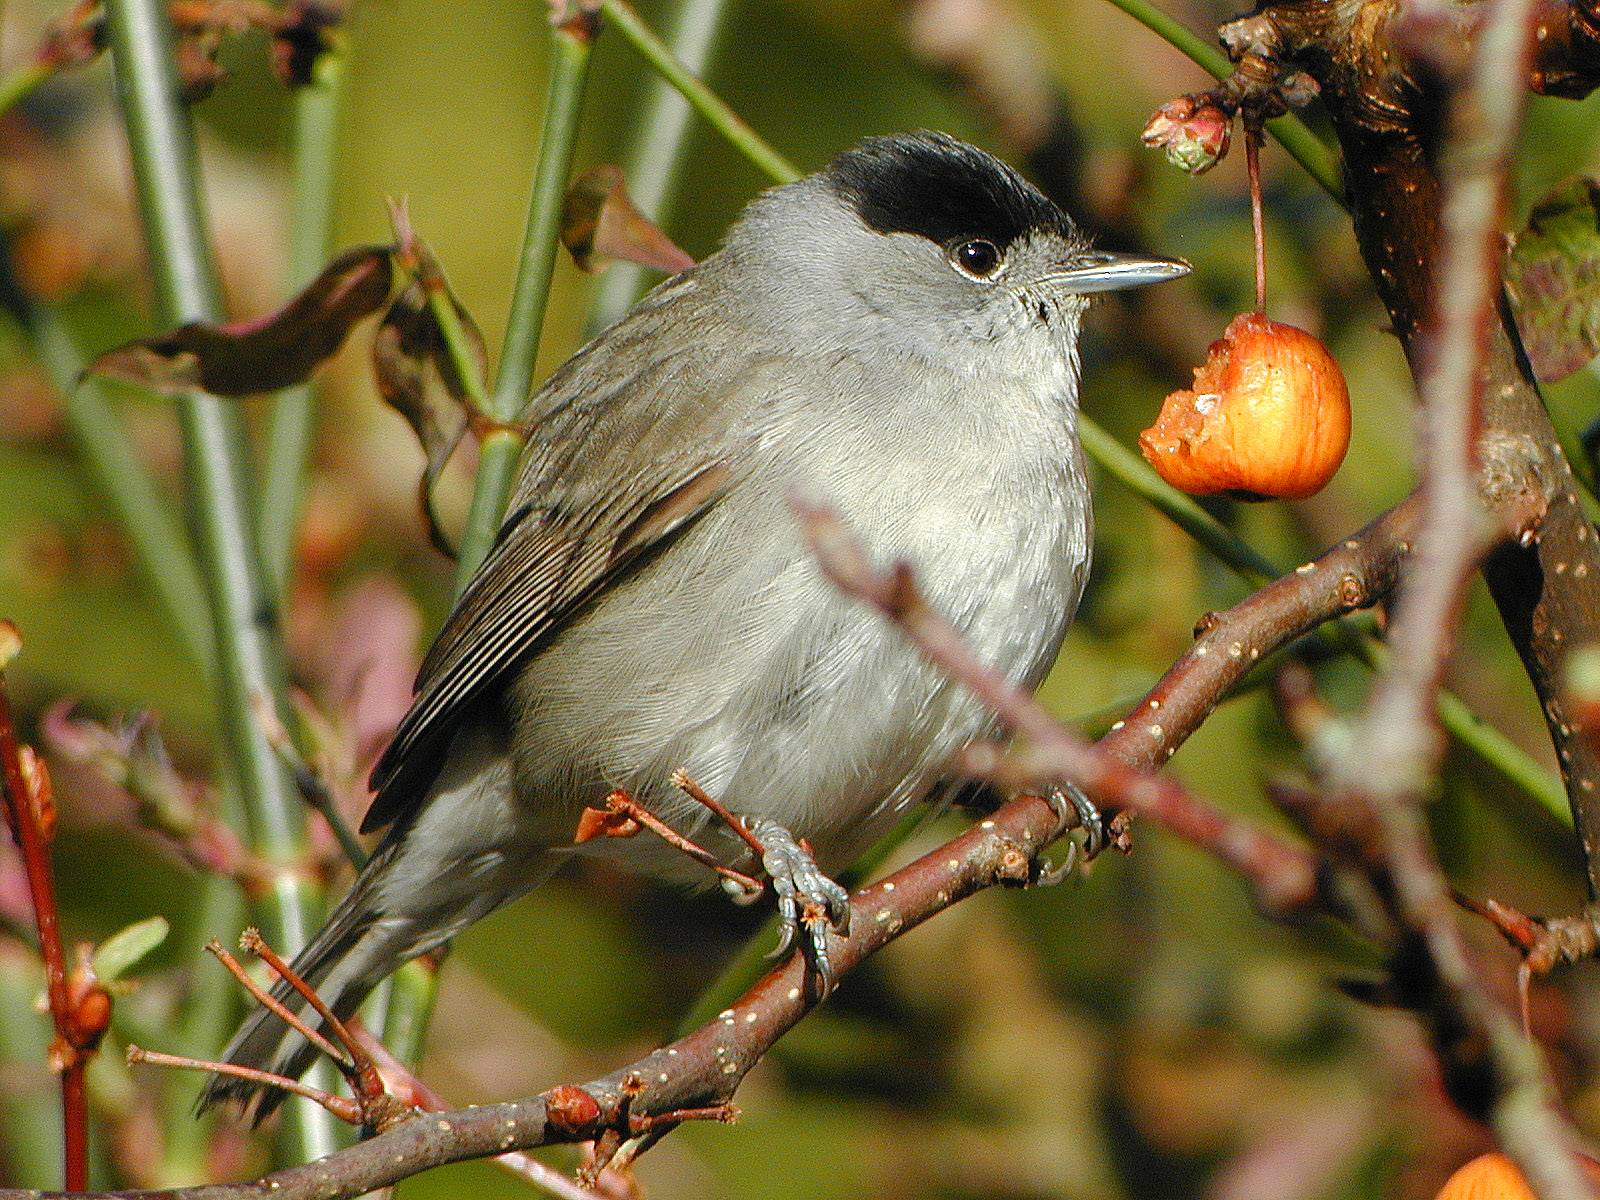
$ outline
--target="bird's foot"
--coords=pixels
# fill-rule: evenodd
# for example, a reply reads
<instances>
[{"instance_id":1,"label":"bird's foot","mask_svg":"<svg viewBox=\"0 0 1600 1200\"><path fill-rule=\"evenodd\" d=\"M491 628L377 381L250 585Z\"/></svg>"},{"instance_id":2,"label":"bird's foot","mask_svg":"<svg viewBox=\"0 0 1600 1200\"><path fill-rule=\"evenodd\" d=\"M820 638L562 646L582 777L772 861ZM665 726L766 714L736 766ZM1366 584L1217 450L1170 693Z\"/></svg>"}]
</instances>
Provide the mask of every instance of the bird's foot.
<instances>
[{"instance_id":1,"label":"bird's foot","mask_svg":"<svg viewBox=\"0 0 1600 1200\"><path fill-rule=\"evenodd\" d=\"M809 851L783 826L769 818L744 818L744 824L761 845L761 864L771 881L776 895L782 935L773 957L780 956L799 940L802 953L819 983L819 999L830 994L835 981L826 940L830 928L843 936L849 933L850 904L847 891L819 869Z\"/></svg>"},{"instance_id":2,"label":"bird's foot","mask_svg":"<svg viewBox=\"0 0 1600 1200\"><path fill-rule=\"evenodd\" d=\"M1042 885L1055 885L1068 877L1078 865L1093 860L1107 845L1106 821L1099 808L1075 785L1068 783L1051 789L1044 797L1062 824L1083 829L1082 841L1070 840L1068 854L1061 863L1052 867L1041 867L1034 883Z\"/></svg>"}]
</instances>

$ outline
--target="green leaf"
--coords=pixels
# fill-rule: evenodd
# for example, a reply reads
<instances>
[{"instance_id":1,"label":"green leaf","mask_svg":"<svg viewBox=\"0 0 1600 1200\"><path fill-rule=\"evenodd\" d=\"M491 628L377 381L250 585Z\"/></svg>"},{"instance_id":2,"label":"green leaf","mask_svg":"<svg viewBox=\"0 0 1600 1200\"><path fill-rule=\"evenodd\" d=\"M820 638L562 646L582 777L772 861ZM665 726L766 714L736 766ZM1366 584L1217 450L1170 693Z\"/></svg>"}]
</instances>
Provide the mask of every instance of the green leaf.
<instances>
[{"instance_id":1,"label":"green leaf","mask_svg":"<svg viewBox=\"0 0 1600 1200\"><path fill-rule=\"evenodd\" d=\"M1587 364L1600 350L1600 182L1582 177L1563 182L1532 210L1526 229L1510 237L1505 269L1505 285L1520 334L1538 380L1548 382L1561 379Z\"/></svg>"},{"instance_id":2,"label":"green leaf","mask_svg":"<svg viewBox=\"0 0 1600 1200\"><path fill-rule=\"evenodd\" d=\"M124 975L143 958L163 943L169 932L169 923L162 916L154 916L125 927L101 943L93 953L91 964L95 975L102 984L108 984Z\"/></svg>"}]
</instances>

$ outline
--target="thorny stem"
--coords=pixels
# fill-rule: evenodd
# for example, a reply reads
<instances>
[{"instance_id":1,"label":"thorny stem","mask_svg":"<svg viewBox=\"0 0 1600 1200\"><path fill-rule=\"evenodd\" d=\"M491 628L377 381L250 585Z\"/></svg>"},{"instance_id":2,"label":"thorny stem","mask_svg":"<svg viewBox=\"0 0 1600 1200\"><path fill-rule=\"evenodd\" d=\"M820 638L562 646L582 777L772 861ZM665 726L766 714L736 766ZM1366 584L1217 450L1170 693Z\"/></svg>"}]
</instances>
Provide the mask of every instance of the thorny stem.
<instances>
[{"instance_id":1,"label":"thorny stem","mask_svg":"<svg viewBox=\"0 0 1600 1200\"><path fill-rule=\"evenodd\" d=\"M47 996L63 1065L61 1073L65 1185L70 1191L87 1188L87 1111L85 1087L86 1055L80 1052L71 1035L72 1002L49 855L38 821L32 791L23 774L4 672L0 670L0 781L8 822L23 859L46 974Z\"/></svg>"}]
</instances>

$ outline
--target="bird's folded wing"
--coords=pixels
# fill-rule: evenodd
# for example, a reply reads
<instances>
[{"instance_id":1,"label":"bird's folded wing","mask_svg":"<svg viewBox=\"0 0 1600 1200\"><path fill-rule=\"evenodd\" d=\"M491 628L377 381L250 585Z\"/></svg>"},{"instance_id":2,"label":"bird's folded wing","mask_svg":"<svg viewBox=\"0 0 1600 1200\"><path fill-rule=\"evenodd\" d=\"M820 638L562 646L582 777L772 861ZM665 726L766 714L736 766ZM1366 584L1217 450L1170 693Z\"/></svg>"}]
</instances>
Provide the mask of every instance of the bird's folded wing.
<instances>
[{"instance_id":1,"label":"bird's folded wing","mask_svg":"<svg viewBox=\"0 0 1600 1200\"><path fill-rule=\"evenodd\" d=\"M378 794L362 823L363 833L383 826L405 813L437 766L439 741L454 730L456 716L492 683L645 550L699 515L721 494L730 471L726 461L706 462L635 499L577 521L526 506L510 515L495 546L438 637L419 673L416 699L373 772L372 785Z\"/></svg>"}]
</instances>

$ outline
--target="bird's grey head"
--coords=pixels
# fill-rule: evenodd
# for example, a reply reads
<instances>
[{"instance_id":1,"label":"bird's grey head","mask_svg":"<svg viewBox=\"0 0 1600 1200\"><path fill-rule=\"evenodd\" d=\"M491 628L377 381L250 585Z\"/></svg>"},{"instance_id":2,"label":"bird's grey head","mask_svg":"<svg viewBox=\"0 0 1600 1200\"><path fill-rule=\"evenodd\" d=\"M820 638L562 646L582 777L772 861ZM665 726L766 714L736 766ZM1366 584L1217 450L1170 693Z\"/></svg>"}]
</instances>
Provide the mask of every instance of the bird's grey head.
<instances>
[{"instance_id":1,"label":"bird's grey head","mask_svg":"<svg viewBox=\"0 0 1600 1200\"><path fill-rule=\"evenodd\" d=\"M956 370L1050 377L1072 371L1080 315L1093 292L1171 278L1188 271L1182 263L1096 252L1067 216L1012 168L990 154L945 134L921 132L875 138L839 155L825 171L758 198L728 242L734 256L759 255L778 284L774 315L822 347L832 341L866 343L885 354L896 350Z\"/></svg>"}]
</instances>

